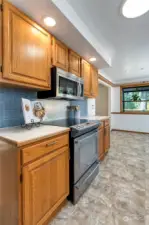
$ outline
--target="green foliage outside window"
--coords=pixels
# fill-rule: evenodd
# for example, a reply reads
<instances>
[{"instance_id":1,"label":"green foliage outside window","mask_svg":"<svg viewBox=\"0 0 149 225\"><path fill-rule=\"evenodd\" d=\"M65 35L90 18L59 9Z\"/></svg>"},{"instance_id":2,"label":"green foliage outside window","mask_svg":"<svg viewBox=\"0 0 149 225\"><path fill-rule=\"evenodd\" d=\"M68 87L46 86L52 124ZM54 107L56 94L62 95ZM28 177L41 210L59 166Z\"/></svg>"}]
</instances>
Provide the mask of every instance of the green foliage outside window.
<instances>
[{"instance_id":1,"label":"green foliage outside window","mask_svg":"<svg viewBox=\"0 0 149 225\"><path fill-rule=\"evenodd\" d=\"M139 87L135 88L124 88L123 91L123 111L149 111L149 87Z\"/></svg>"}]
</instances>

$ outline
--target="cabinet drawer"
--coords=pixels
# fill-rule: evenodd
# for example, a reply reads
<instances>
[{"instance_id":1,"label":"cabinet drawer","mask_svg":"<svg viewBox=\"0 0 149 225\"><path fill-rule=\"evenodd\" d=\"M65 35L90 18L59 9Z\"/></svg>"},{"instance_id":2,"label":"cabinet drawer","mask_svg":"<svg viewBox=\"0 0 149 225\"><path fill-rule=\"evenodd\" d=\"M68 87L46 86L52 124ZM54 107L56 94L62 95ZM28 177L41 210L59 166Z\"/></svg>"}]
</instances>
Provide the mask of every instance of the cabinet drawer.
<instances>
[{"instance_id":1,"label":"cabinet drawer","mask_svg":"<svg viewBox=\"0 0 149 225\"><path fill-rule=\"evenodd\" d=\"M105 120L105 126L108 126L110 124L109 121L110 120Z\"/></svg>"},{"instance_id":2,"label":"cabinet drawer","mask_svg":"<svg viewBox=\"0 0 149 225\"><path fill-rule=\"evenodd\" d=\"M69 144L69 138L68 134L62 134L64 135L54 137L49 139L45 141L43 141L37 144L35 144L31 146L27 147L23 149L22 150L22 162L23 164L28 163L28 162L40 157L57 149L67 145Z\"/></svg>"}]
</instances>

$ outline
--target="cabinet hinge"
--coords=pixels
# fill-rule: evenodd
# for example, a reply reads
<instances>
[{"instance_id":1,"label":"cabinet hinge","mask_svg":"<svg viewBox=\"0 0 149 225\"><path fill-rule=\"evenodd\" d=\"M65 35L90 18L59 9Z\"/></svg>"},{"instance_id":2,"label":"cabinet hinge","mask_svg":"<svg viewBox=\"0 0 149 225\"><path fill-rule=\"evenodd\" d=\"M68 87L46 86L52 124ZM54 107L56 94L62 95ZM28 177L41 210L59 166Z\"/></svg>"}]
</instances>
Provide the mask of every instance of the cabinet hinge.
<instances>
[{"instance_id":1,"label":"cabinet hinge","mask_svg":"<svg viewBox=\"0 0 149 225\"><path fill-rule=\"evenodd\" d=\"M3 72L3 68L1 64L0 68L0 72Z\"/></svg>"},{"instance_id":2,"label":"cabinet hinge","mask_svg":"<svg viewBox=\"0 0 149 225\"><path fill-rule=\"evenodd\" d=\"M0 10L3 11L3 4L0 4Z\"/></svg>"},{"instance_id":3,"label":"cabinet hinge","mask_svg":"<svg viewBox=\"0 0 149 225\"><path fill-rule=\"evenodd\" d=\"M24 182L23 181L23 176L24 175L20 174L20 183Z\"/></svg>"}]
</instances>

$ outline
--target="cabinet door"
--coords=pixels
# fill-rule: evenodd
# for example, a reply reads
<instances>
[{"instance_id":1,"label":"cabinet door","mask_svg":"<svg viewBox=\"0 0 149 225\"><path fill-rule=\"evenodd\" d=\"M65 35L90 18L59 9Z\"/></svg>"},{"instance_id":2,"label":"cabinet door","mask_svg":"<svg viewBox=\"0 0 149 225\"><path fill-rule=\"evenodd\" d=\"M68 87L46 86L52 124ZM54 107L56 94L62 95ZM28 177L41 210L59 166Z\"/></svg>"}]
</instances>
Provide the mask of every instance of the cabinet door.
<instances>
[{"instance_id":1,"label":"cabinet door","mask_svg":"<svg viewBox=\"0 0 149 225\"><path fill-rule=\"evenodd\" d=\"M90 65L87 61L83 60L82 59L81 68L81 75L84 79L84 96L91 97L91 76Z\"/></svg>"},{"instance_id":2,"label":"cabinet door","mask_svg":"<svg viewBox=\"0 0 149 225\"><path fill-rule=\"evenodd\" d=\"M104 148L104 129L102 128L100 129L99 130L99 160L103 160L104 158L105 151Z\"/></svg>"},{"instance_id":3,"label":"cabinet door","mask_svg":"<svg viewBox=\"0 0 149 225\"><path fill-rule=\"evenodd\" d=\"M105 135L104 139L104 143L105 147L103 148L105 148L105 152L107 152L109 150L110 146L110 126L109 125L105 127L105 134L103 135Z\"/></svg>"},{"instance_id":4,"label":"cabinet door","mask_svg":"<svg viewBox=\"0 0 149 225\"><path fill-rule=\"evenodd\" d=\"M56 66L66 71L68 71L68 50L67 46L66 46L61 42L53 37L52 38L52 65Z\"/></svg>"},{"instance_id":5,"label":"cabinet door","mask_svg":"<svg viewBox=\"0 0 149 225\"><path fill-rule=\"evenodd\" d=\"M51 38L49 33L48 33L31 20L17 9L9 3L5 2L4 4L3 17L3 36L4 44L3 42L4 50L4 65L3 78L18 84L25 84L29 86L41 87L49 89L50 85L50 61L51 55L50 44Z\"/></svg>"},{"instance_id":6,"label":"cabinet door","mask_svg":"<svg viewBox=\"0 0 149 225\"><path fill-rule=\"evenodd\" d=\"M80 60L81 60L80 56L71 50L69 50L69 72L70 72L80 77L80 68L81 64Z\"/></svg>"},{"instance_id":7,"label":"cabinet door","mask_svg":"<svg viewBox=\"0 0 149 225\"><path fill-rule=\"evenodd\" d=\"M30 164L23 168L23 221L23 225L42 225L49 219L51 215L64 200L68 196L69 192L69 168L68 147L63 148L43 157L40 159Z\"/></svg>"},{"instance_id":8,"label":"cabinet door","mask_svg":"<svg viewBox=\"0 0 149 225\"><path fill-rule=\"evenodd\" d=\"M91 94L93 97L97 97L98 95L98 85L99 87L98 82L98 74L97 70L93 67L91 67Z\"/></svg>"}]
</instances>

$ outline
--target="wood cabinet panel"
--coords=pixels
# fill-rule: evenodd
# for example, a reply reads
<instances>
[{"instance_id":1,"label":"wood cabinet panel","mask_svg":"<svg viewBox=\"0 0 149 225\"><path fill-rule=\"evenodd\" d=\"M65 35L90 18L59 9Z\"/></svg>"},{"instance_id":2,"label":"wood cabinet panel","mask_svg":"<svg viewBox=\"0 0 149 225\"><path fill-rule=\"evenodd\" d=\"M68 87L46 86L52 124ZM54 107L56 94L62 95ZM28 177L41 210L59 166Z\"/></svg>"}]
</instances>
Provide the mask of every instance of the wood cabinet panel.
<instances>
[{"instance_id":1,"label":"wood cabinet panel","mask_svg":"<svg viewBox=\"0 0 149 225\"><path fill-rule=\"evenodd\" d=\"M50 154L45 156L23 168L23 205L24 210L23 217L23 225L43 225L60 204L62 203L67 196L69 192L69 165L68 148L64 147Z\"/></svg>"},{"instance_id":2,"label":"wood cabinet panel","mask_svg":"<svg viewBox=\"0 0 149 225\"><path fill-rule=\"evenodd\" d=\"M84 81L84 95L88 97L92 96L91 95L91 73L90 68L91 70L90 64L86 61L82 59L81 66L81 76L83 77Z\"/></svg>"},{"instance_id":3,"label":"wood cabinet panel","mask_svg":"<svg viewBox=\"0 0 149 225\"><path fill-rule=\"evenodd\" d=\"M110 147L110 126L108 126L110 125L106 126L104 132L105 132L104 136L105 134L104 139L104 146L105 152L109 152L108 151Z\"/></svg>"},{"instance_id":4,"label":"wood cabinet panel","mask_svg":"<svg viewBox=\"0 0 149 225\"><path fill-rule=\"evenodd\" d=\"M0 10L0 66L2 66L2 46L3 45L2 38L2 10ZM2 0L0 0L0 6L2 4ZM0 69L0 76L2 76L2 73Z\"/></svg>"},{"instance_id":5,"label":"wood cabinet panel","mask_svg":"<svg viewBox=\"0 0 149 225\"><path fill-rule=\"evenodd\" d=\"M105 120L105 126L109 126L110 125L110 121L109 120Z\"/></svg>"},{"instance_id":6,"label":"wood cabinet panel","mask_svg":"<svg viewBox=\"0 0 149 225\"><path fill-rule=\"evenodd\" d=\"M81 64L81 58L78 54L71 50L69 50L69 72L70 72L80 77L80 74L81 70L80 72Z\"/></svg>"},{"instance_id":7,"label":"wood cabinet panel","mask_svg":"<svg viewBox=\"0 0 149 225\"><path fill-rule=\"evenodd\" d=\"M91 94L93 97L97 97L98 95L98 86L99 88L98 79L98 73L96 69L92 66L91 69Z\"/></svg>"},{"instance_id":8,"label":"wood cabinet panel","mask_svg":"<svg viewBox=\"0 0 149 225\"><path fill-rule=\"evenodd\" d=\"M103 160L104 158L105 153L104 146L104 128L103 127L99 129L99 160Z\"/></svg>"},{"instance_id":9,"label":"wood cabinet panel","mask_svg":"<svg viewBox=\"0 0 149 225\"><path fill-rule=\"evenodd\" d=\"M53 151L64 146L69 145L69 137L67 133L56 137L54 137L49 139L36 144L30 146L23 149L22 150L22 163L25 164L40 157Z\"/></svg>"},{"instance_id":10,"label":"wood cabinet panel","mask_svg":"<svg viewBox=\"0 0 149 225\"><path fill-rule=\"evenodd\" d=\"M3 60L4 64L3 73L3 78L10 80L20 83L24 83L30 85L47 88L50 87L50 61L51 55L50 44L51 38L49 33L48 33L31 20L17 9L9 3L5 2L3 12L3 27L4 27L3 31L4 49Z\"/></svg>"},{"instance_id":11,"label":"wood cabinet panel","mask_svg":"<svg viewBox=\"0 0 149 225\"><path fill-rule=\"evenodd\" d=\"M61 42L54 37L52 37L52 65L56 66L67 71L68 71L68 50L67 46L66 46Z\"/></svg>"}]
</instances>

